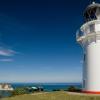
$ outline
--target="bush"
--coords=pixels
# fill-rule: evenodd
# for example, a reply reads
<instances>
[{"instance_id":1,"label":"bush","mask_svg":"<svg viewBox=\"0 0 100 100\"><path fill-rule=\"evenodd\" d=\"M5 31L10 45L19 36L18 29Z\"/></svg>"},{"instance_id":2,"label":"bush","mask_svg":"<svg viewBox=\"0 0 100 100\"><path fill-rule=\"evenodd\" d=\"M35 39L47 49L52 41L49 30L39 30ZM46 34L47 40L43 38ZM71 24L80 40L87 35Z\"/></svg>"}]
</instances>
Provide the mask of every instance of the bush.
<instances>
[{"instance_id":1,"label":"bush","mask_svg":"<svg viewBox=\"0 0 100 100\"><path fill-rule=\"evenodd\" d=\"M40 92L43 91L43 88L31 89L33 88L27 87L20 87L22 88L17 88L11 92L12 96L17 95L27 94L36 92Z\"/></svg>"},{"instance_id":2,"label":"bush","mask_svg":"<svg viewBox=\"0 0 100 100\"><path fill-rule=\"evenodd\" d=\"M67 90L71 92L81 92L81 89L77 88L74 86L70 86L70 88L69 86Z\"/></svg>"},{"instance_id":3,"label":"bush","mask_svg":"<svg viewBox=\"0 0 100 100\"><path fill-rule=\"evenodd\" d=\"M27 89L23 88L16 88L13 92L12 90L12 95L16 95L27 94L28 93Z\"/></svg>"},{"instance_id":4,"label":"bush","mask_svg":"<svg viewBox=\"0 0 100 100\"><path fill-rule=\"evenodd\" d=\"M53 89L53 91L60 91L60 89Z\"/></svg>"}]
</instances>

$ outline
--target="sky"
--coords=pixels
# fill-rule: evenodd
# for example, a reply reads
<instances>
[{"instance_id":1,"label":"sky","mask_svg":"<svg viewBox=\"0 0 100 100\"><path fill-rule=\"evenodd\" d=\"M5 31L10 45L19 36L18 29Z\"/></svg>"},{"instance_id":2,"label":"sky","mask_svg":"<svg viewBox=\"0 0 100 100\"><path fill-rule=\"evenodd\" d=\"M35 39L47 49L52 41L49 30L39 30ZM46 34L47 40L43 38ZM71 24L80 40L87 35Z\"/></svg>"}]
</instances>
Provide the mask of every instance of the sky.
<instances>
[{"instance_id":1,"label":"sky","mask_svg":"<svg viewBox=\"0 0 100 100\"><path fill-rule=\"evenodd\" d=\"M43 82L41 83L50 82L81 82L82 80L82 62L83 54L81 46L76 42L76 32L84 22L83 13L85 8L90 4L92 0L39 0L1 0L0 3L0 82Z\"/></svg>"}]
</instances>

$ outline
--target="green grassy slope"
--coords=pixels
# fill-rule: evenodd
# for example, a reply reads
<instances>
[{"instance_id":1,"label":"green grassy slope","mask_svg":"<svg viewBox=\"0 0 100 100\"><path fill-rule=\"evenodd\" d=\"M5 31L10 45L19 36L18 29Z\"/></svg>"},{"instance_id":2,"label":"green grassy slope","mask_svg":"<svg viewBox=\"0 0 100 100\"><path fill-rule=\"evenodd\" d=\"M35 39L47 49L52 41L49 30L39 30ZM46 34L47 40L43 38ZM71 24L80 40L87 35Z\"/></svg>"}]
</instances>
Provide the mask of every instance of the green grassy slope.
<instances>
[{"instance_id":1,"label":"green grassy slope","mask_svg":"<svg viewBox=\"0 0 100 100\"><path fill-rule=\"evenodd\" d=\"M80 95L74 95L68 94L65 92L53 92L51 93L39 93L35 94L37 93L33 94L29 94L23 95L12 97L1 99L2 100L100 100L100 96L90 96L86 95L88 96Z\"/></svg>"}]
</instances>

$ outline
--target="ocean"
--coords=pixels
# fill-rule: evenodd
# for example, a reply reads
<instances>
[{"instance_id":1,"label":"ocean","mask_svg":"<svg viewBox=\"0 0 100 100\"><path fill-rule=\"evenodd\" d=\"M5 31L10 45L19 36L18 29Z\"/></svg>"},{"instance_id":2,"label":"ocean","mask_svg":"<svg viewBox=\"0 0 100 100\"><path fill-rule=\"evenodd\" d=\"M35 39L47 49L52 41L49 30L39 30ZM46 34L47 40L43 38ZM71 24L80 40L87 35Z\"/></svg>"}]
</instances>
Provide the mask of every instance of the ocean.
<instances>
[{"instance_id":1,"label":"ocean","mask_svg":"<svg viewBox=\"0 0 100 100\"><path fill-rule=\"evenodd\" d=\"M80 88L82 87L81 83L10 83L14 89L20 87L30 87L34 86L39 87L37 86L43 87L44 91L51 91L57 89L66 89L70 86L74 86Z\"/></svg>"}]
</instances>

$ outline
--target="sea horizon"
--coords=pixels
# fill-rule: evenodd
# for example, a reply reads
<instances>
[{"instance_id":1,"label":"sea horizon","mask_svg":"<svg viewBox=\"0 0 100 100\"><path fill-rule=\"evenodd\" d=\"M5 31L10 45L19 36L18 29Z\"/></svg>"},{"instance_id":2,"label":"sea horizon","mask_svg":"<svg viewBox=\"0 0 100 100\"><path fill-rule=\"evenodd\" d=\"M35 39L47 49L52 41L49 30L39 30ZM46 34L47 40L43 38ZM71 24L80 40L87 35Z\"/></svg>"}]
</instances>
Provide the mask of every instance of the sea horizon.
<instances>
[{"instance_id":1,"label":"sea horizon","mask_svg":"<svg viewBox=\"0 0 100 100\"><path fill-rule=\"evenodd\" d=\"M21 84L26 83L24 84L31 83L35 83L48 84L81 84L83 82L0 82L1 83L23 83Z\"/></svg>"}]
</instances>

